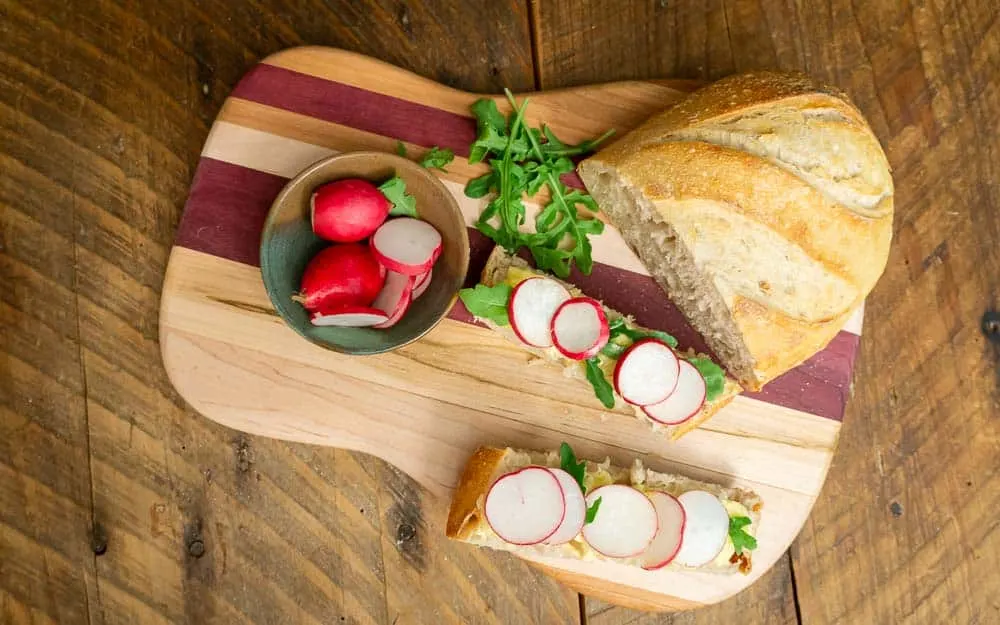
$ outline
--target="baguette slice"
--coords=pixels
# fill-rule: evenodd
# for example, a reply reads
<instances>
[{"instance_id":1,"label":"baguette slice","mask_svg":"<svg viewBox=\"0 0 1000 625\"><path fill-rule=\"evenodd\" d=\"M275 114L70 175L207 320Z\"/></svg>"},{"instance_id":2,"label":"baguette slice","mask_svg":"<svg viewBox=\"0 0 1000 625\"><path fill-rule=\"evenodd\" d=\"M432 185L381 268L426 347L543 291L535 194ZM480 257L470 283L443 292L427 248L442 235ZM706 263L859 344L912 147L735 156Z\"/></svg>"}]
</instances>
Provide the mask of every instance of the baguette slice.
<instances>
[{"instance_id":1,"label":"baguette slice","mask_svg":"<svg viewBox=\"0 0 1000 625\"><path fill-rule=\"evenodd\" d=\"M727 376L723 392L712 401L706 401L700 412L681 424L669 426L651 420L640 407L627 404L616 393L616 407L630 407L639 419L648 422L654 431L665 434L670 440L674 440L695 429L714 415L743 390L733 378ZM507 282L513 287L519 282L532 276L541 276L558 281L554 277L530 267L524 259L508 253L498 245L491 254L481 276L481 282L488 287ZM506 338L542 359L562 366L567 376L586 382L585 364L566 358L554 348L543 349L530 346L521 341L509 326L499 326L485 319L478 320ZM609 320L623 317L621 313L605 306L605 312ZM614 361L609 361L603 369L610 382L613 376ZM575 297L582 294L575 286L562 282ZM688 358L700 355L691 350L684 354L678 354Z\"/></svg>"},{"instance_id":2,"label":"baguette slice","mask_svg":"<svg viewBox=\"0 0 1000 625\"><path fill-rule=\"evenodd\" d=\"M527 466L560 467L559 453L481 447L470 457L453 498L445 531L449 538L472 544L518 553L586 560L608 561L636 566L641 566L639 558L609 558L592 549L580 536L562 545L544 545L520 546L507 543L494 533L485 518L483 508L488 489L500 476ZM731 517L747 516L752 523L744 528L748 534L757 535L763 501L755 492L745 489L724 487L679 476L657 472L647 468L637 458L630 469L612 466L609 458L600 463L587 461L584 483L587 491L608 484L625 484L644 490L662 490L676 497L691 490L704 490L717 496ZM729 538L717 557L706 565L692 569L673 562L663 568L677 570L695 570L727 574L751 572L752 554L746 550L737 555Z\"/></svg>"}]
</instances>

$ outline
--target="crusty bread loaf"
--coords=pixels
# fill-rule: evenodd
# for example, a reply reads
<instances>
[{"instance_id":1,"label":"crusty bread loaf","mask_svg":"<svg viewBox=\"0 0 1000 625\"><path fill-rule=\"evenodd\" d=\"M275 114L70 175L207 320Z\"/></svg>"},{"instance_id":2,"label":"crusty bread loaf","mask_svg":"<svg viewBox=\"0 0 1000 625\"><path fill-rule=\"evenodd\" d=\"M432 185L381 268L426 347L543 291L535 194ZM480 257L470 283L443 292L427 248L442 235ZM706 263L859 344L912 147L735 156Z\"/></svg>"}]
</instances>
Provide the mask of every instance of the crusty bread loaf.
<instances>
[{"instance_id":1,"label":"crusty bread loaf","mask_svg":"<svg viewBox=\"0 0 1000 625\"><path fill-rule=\"evenodd\" d=\"M739 384L732 378L727 375L723 392L711 401L706 401L699 413L683 423L670 426L654 422L639 407L631 406L638 419L648 422L654 431L665 434L670 440L675 440L698 427L731 402L742 390ZM530 268L524 259L506 252L502 246L496 246L482 272L481 283L487 286L492 286L506 282L512 268L520 269L523 273L528 271L558 281L556 278ZM581 380L586 380L585 368L581 362L564 357L557 350L537 348L526 344L520 340L509 326L501 327L485 319L480 321L509 340L543 359L561 365L568 376ZM623 316L621 313L605 306L605 312L610 320ZM576 296L582 294L574 285L559 281ZM626 404L623 400L616 398L616 405L621 406ZM701 355L690 352L685 356Z\"/></svg>"},{"instance_id":2,"label":"crusty bread loaf","mask_svg":"<svg viewBox=\"0 0 1000 625\"><path fill-rule=\"evenodd\" d=\"M861 113L837 90L816 85L804 76L761 72L730 77L701 89L579 165L580 175L604 212L675 303L745 388L754 390L813 355L837 333L873 287L885 267L892 233L893 186L887 159Z\"/></svg>"},{"instance_id":3,"label":"crusty bread loaf","mask_svg":"<svg viewBox=\"0 0 1000 625\"><path fill-rule=\"evenodd\" d=\"M587 560L605 560L639 566L639 558L612 559L597 553L580 537L562 545L553 546L547 545L520 546L506 543L493 532L484 516L483 509L486 495L494 481L502 475L529 465L552 467L560 467L559 453L541 452L483 447L477 450L468 461L452 500L446 527L447 537L478 545L508 551ZM737 488L728 488L675 475L660 473L643 467L638 459L630 469L615 467L606 459L603 463L587 462L587 475L585 479L588 489L608 483L625 484L648 490L662 490L674 496L693 490L705 490L717 496L731 514L734 507L752 520L746 531L752 535L757 534L762 506L762 499L753 491ZM717 573L750 572L752 563L750 551L737 555L728 540L726 546L714 561L697 569ZM679 564L671 563L666 568L683 569Z\"/></svg>"}]
</instances>

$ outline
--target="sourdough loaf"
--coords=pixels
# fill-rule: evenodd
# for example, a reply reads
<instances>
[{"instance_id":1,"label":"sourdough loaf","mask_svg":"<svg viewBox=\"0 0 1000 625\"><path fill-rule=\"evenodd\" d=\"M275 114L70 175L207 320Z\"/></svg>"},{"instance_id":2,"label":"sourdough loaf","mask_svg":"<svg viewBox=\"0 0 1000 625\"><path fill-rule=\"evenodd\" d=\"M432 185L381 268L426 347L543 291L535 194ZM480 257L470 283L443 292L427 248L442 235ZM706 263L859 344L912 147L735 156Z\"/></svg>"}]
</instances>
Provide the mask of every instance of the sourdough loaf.
<instances>
[{"instance_id":1,"label":"sourdough loaf","mask_svg":"<svg viewBox=\"0 0 1000 625\"><path fill-rule=\"evenodd\" d=\"M841 91L816 85L804 76L769 72L735 75L703 88L580 164L579 172L590 193L662 287L741 384L752 391L808 358L831 340L872 289L886 263L892 231L893 187L888 161L867 122Z\"/></svg>"}]
</instances>

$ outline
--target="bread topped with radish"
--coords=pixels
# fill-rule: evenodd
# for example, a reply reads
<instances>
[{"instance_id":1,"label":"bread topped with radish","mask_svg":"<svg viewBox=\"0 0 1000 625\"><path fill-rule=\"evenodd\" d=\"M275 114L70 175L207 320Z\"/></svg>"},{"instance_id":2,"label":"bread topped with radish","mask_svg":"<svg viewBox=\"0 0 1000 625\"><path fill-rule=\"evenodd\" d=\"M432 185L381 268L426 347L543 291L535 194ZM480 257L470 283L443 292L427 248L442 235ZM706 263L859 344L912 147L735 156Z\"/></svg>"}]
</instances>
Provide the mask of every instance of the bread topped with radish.
<instances>
[{"instance_id":1,"label":"bread topped with radish","mask_svg":"<svg viewBox=\"0 0 1000 625\"><path fill-rule=\"evenodd\" d=\"M761 497L749 490L725 487L648 469L637 459L631 468L615 467L607 460L602 462L578 461L570 447L564 443L558 451L531 451L482 447L472 455L458 484L449 513L446 532L450 538L495 549L577 559L613 561L655 571L663 569L692 569L721 573L750 572L762 506Z\"/></svg>"},{"instance_id":2,"label":"bread topped with radish","mask_svg":"<svg viewBox=\"0 0 1000 625\"><path fill-rule=\"evenodd\" d=\"M653 429L675 439L696 428L732 400L743 389L706 355L689 351L678 351L676 341L666 333L639 327L628 317L583 294L575 287L530 267L527 262L498 246L492 252L477 287L459 292L468 310L479 320L505 337L549 362L562 365L571 376L589 382L594 393L606 408L631 406L636 416L649 422Z\"/></svg>"}]
</instances>

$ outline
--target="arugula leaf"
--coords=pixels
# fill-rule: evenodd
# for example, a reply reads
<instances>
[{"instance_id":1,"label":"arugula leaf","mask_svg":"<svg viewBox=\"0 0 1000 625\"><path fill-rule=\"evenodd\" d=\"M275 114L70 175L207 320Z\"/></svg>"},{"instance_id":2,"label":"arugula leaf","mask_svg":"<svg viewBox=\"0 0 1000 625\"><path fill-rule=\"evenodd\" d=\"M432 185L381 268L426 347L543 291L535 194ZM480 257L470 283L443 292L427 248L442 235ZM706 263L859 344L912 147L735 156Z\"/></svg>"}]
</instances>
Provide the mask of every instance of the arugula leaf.
<instances>
[{"instance_id":1,"label":"arugula leaf","mask_svg":"<svg viewBox=\"0 0 1000 625\"><path fill-rule=\"evenodd\" d=\"M407 149L405 144L401 141L397 141L396 146L396 152L399 156L406 157L407 155Z\"/></svg>"},{"instance_id":2,"label":"arugula leaf","mask_svg":"<svg viewBox=\"0 0 1000 625\"><path fill-rule=\"evenodd\" d=\"M609 342L602 348L601 353L606 356L613 359L617 359L623 354L627 347L609 340Z\"/></svg>"},{"instance_id":3,"label":"arugula leaf","mask_svg":"<svg viewBox=\"0 0 1000 625\"><path fill-rule=\"evenodd\" d=\"M585 519L585 524L590 524L595 520L596 516L602 502L603 497L598 497L591 506L587 508Z\"/></svg>"},{"instance_id":4,"label":"arugula leaf","mask_svg":"<svg viewBox=\"0 0 1000 625\"><path fill-rule=\"evenodd\" d=\"M708 358L699 357L689 359L689 361L699 372L705 380L706 386L706 401L712 401L723 392L725 385L725 375L721 367Z\"/></svg>"},{"instance_id":5,"label":"arugula leaf","mask_svg":"<svg viewBox=\"0 0 1000 625\"><path fill-rule=\"evenodd\" d=\"M596 395L604 407L610 409L614 407L615 403L615 398L613 390L604 373L600 365L600 361L598 357L593 357L585 361L586 378L593 388Z\"/></svg>"},{"instance_id":6,"label":"arugula leaf","mask_svg":"<svg viewBox=\"0 0 1000 625\"><path fill-rule=\"evenodd\" d=\"M673 348L677 347L678 343L675 337L665 332L656 330L642 330L630 327L624 317L619 317L609 322L609 342L618 336L626 336L634 342L646 338L654 338L663 342Z\"/></svg>"},{"instance_id":7,"label":"arugula leaf","mask_svg":"<svg viewBox=\"0 0 1000 625\"><path fill-rule=\"evenodd\" d=\"M475 199L482 198L492 191L496 190L497 181L495 172L492 170L483 175L468 181L465 188L465 196Z\"/></svg>"},{"instance_id":8,"label":"arugula leaf","mask_svg":"<svg viewBox=\"0 0 1000 625\"><path fill-rule=\"evenodd\" d=\"M560 468L570 474L579 485L582 492L585 492L584 481L586 470L586 461L578 461L574 452L568 443L564 442L560 444Z\"/></svg>"},{"instance_id":9,"label":"arugula leaf","mask_svg":"<svg viewBox=\"0 0 1000 625\"><path fill-rule=\"evenodd\" d=\"M755 537L746 532L743 528L752 523L751 518L741 516L739 517L731 517L729 524L729 536L733 543L736 555L742 554L744 549L749 550L756 549L758 545Z\"/></svg>"},{"instance_id":10,"label":"arugula leaf","mask_svg":"<svg viewBox=\"0 0 1000 625\"><path fill-rule=\"evenodd\" d=\"M385 197L393 204L393 208L389 211L391 216L402 216L417 217L416 205L416 201L414 197L406 192L406 185L402 178L395 176L378 187Z\"/></svg>"},{"instance_id":11,"label":"arugula leaf","mask_svg":"<svg viewBox=\"0 0 1000 625\"><path fill-rule=\"evenodd\" d=\"M470 313L476 317L487 319L500 326L508 326L509 322L507 307L512 290L511 285L501 284L491 287L478 283L474 288L467 288L459 290L459 296Z\"/></svg>"},{"instance_id":12,"label":"arugula leaf","mask_svg":"<svg viewBox=\"0 0 1000 625\"><path fill-rule=\"evenodd\" d=\"M445 167L454 160L454 152L450 149L444 148L444 149L434 146L422 157L419 163L422 167L430 169L438 169L446 172Z\"/></svg>"}]
</instances>

